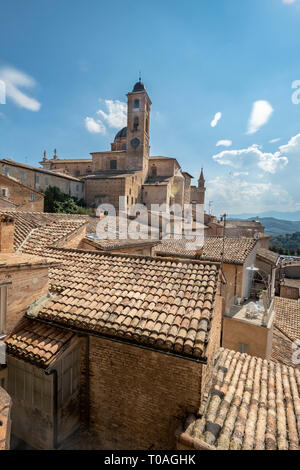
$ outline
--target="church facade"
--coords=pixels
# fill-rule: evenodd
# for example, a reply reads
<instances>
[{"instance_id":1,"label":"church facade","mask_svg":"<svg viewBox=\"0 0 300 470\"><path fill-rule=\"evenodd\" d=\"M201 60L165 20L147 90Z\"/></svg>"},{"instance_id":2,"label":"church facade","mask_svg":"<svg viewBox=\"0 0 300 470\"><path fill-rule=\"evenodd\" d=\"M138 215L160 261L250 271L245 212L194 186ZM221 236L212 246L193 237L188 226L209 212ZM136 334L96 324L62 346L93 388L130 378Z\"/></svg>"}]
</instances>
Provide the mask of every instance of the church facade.
<instances>
[{"instance_id":1,"label":"church facade","mask_svg":"<svg viewBox=\"0 0 300 470\"><path fill-rule=\"evenodd\" d=\"M151 101L143 83L139 80L134 86L132 91L127 94L127 125L117 133L109 151L92 152L90 159L59 159L55 151L52 159L47 159L46 152L41 163L44 169L80 179L84 184L84 198L87 205L93 207L97 207L101 204L113 204L118 211L119 207L119 197L122 196L126 198L128 208L137 203L145 204L149 210L152 204L178 204L182 207L190 202L204 204L205 188L205 183L202 171L197 187L191 187L192 176L182 170L180 165L176 159L163 156L150 156L150 123Z\"/></svg>"}]
</instances>

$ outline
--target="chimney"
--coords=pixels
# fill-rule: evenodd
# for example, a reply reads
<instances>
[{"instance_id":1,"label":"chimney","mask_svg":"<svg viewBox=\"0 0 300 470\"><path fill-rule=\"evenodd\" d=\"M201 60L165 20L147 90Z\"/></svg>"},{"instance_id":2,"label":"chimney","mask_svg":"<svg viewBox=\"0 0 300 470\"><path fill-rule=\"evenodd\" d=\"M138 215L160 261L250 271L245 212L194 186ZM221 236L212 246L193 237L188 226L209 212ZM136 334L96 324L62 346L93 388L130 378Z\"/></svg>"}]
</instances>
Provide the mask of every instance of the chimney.
<instances>
[{"instance_id":1,"label":"chimney","mask_svg":"<svg viewBox=\"0 0 300 470\"><path fill-rule=\"evenodd\" d=\"M195 258L195 259L199 259L197 260L201 259L201 258L203 254L203 245L200 249L200 247L196 249Z\"/></svg>"},{"instance_id":2,"label":"chimney","mask_svg":"<svg viewBox=\"0 0 300 470\"><path fill-rule=\"evenodd\" d=\"M3 214L4 215L0 215L0 253L13 253L14 251L14 234L15 226L13 217Z\"/></svg>"}]
</instances>

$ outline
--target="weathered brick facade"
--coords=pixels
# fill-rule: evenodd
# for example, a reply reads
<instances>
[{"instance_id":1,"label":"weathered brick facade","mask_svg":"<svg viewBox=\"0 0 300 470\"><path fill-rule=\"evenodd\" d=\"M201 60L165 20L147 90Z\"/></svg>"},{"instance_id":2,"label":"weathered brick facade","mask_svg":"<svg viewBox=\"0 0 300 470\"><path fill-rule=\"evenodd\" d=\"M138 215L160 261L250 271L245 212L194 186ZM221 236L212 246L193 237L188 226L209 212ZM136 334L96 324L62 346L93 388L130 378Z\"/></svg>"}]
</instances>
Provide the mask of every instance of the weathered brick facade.
<instances>
[{"instance_id":1,"label":"weathered brick facade","mask_svg":"<svg viewBox=\"0 0 300 470\"><path fill-rule=\"evenodd\" d=\"M20 183L4 176L0 174L0 194L4 199L6 198L17 206L17 208L23 211L39 212L43 212L44 208L44 195L39 192L27 187Z\"/></svg>"},{"instance_id":2,"label":"weathered brick facade","mask_svg":"<svg viewBox=\"0 0 300 470\"><path fill-rule=\"evenodd\" d=\"M97 436L99 448L106 449L171 449L175 447L175 430L179 422L189 413L197 410L199 406L201 385L202 364L181 358L94 337L90 337L90 353L89 357L90 371L90 431Z\"/></svg>"}]
</instances>

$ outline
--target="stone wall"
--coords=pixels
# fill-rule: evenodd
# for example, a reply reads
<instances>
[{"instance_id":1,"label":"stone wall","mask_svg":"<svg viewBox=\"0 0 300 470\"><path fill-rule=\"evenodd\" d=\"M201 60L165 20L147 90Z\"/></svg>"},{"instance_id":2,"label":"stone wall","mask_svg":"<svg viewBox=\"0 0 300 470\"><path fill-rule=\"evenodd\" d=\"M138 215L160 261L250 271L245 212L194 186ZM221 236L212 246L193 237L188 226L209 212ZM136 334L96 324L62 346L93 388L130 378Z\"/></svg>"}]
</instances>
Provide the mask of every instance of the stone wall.
<instances>
[{"instance_id":1,"label":"stone wall","mask_svg":"<svg viewBox=\"0 0 300 470\"><path fill-rule=\"evenodd\" d=\"M51 171L58 171L62 173L65 173L76 178L82 175L92 172L93 168L93 163L92 159L86 159L86 161L80 159L76 160L61 160L53 160L47 161L47 165L49 165Z\"/></svg>"},{"instance_id":2,"label":"stone wall","mask_svg":"<svg viewBox=\"0 0 300 470\"><path fill-rule=\"evenodd\" d=\"M49 281L48 280L48 266L34 269L29 267L25 268L20 267L7 269L0 272L0 283L7 284L7 301L6 324L5 333L9 333L16 325L20 321L29 305L35 300L45 294L48 290Z\"/></svg>"},{"instance_id":3,"label":"stone wall","mask_svg":"<svg viewBox=\"0 0 300 470\"><path fill-rule=\"evenodd\" d=\"M84 198L84 187L81 181L72 180L71 178L64 177L54 173L48 172L42 169L41 170L28 167L15 165L13 161L8 164L2 160L0 163L0 174L13 178L24 185L37 191L46 190L50 186L56 186L64 193L80 199Z\"/></svg>"},{"instance_id":4,"label":"stone wall","mask_svg":"<svg viewBox=\"0 0 300 470\"><path fill-rule=\"evenodd\" d=\"M126 155L126 151L108 151L106 152L98 152L92 153L93 163L93 171L107 171L111 170L111 161L114 160L117 162L116 170L126 170L125 159Z\"/></svg>"},{"instance_id":5,"label":"stone wall","mask_svg":"<svg viewBox=\"0 0 300 470\"><path fill-rule=\"evenodd\" d=\"M202 365L191 361L112 341L94 337L90 337L90 353L89 357L90 369L90 431L97 436L99 449L175 449L175 430L183 417L190 413L195 413L199 408L201 389L201 377Z\"/></svg>"},{"instance_id":6,"label":"stone wall","mask_svg":"<svg viewBox=\"0 0 300 470\"><path fill-rule=\"evenodd\" d=\"M273 325L269 328L260 326L243 321L238 320L224 316L223 321L223 337L222 346L223 348L232 350L239 351L238 343L243 343L249 345L248 354L254 356L266 359L270 358L272 344L273 330Z\"/></svg>"}]
</instances>

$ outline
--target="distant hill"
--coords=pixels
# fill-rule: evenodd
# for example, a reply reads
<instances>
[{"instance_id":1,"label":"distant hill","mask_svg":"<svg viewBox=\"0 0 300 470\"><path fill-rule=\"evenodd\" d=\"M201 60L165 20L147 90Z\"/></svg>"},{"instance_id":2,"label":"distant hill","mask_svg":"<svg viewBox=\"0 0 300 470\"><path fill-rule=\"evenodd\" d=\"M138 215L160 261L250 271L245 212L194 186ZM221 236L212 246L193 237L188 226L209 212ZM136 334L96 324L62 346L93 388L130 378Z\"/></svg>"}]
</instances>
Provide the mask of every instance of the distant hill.
<instances>
[{"instance_id":1,"label":"distant hill","mask_svg":"<svg viewBox=\"0 0 300 470\"><path fill-rule=\"evenodd\" d=\"M275 236L277 237L271 237L270 244L272 250L280 254L296 256L300 256L300 232L295 232L297 233Z\"/></svg>"},{"instance_id":2,"label":"distant hill","mask_svg":"<svg viewBox=\"0 0 300 470\"><path fill-rule=\"evenodd\" d=\"M266 211L268 212L256 213L250 213L234 214L230 214L229 213L228 218L233 219L243 219L243 220L263 218L273 218L280 219L286 221L286 220L293 221L300 221L300 211L288 212L270 211Z\"/></svg>"},{"instance_id":3,"label":"distant hill","mask_svg":"<svg viewBox=\"0 0 300 470\"><path fill-rule=\"evenodd\" d=\"M278 219L273 217L251 217L243 220L255 220L260 222L265 228L265 232L273 236L283 235L288 234L292 234L296 232L300 232L300 221L295 221ZM236 219L236 217L233 218Z\"/></svg>"}]
</instances>

